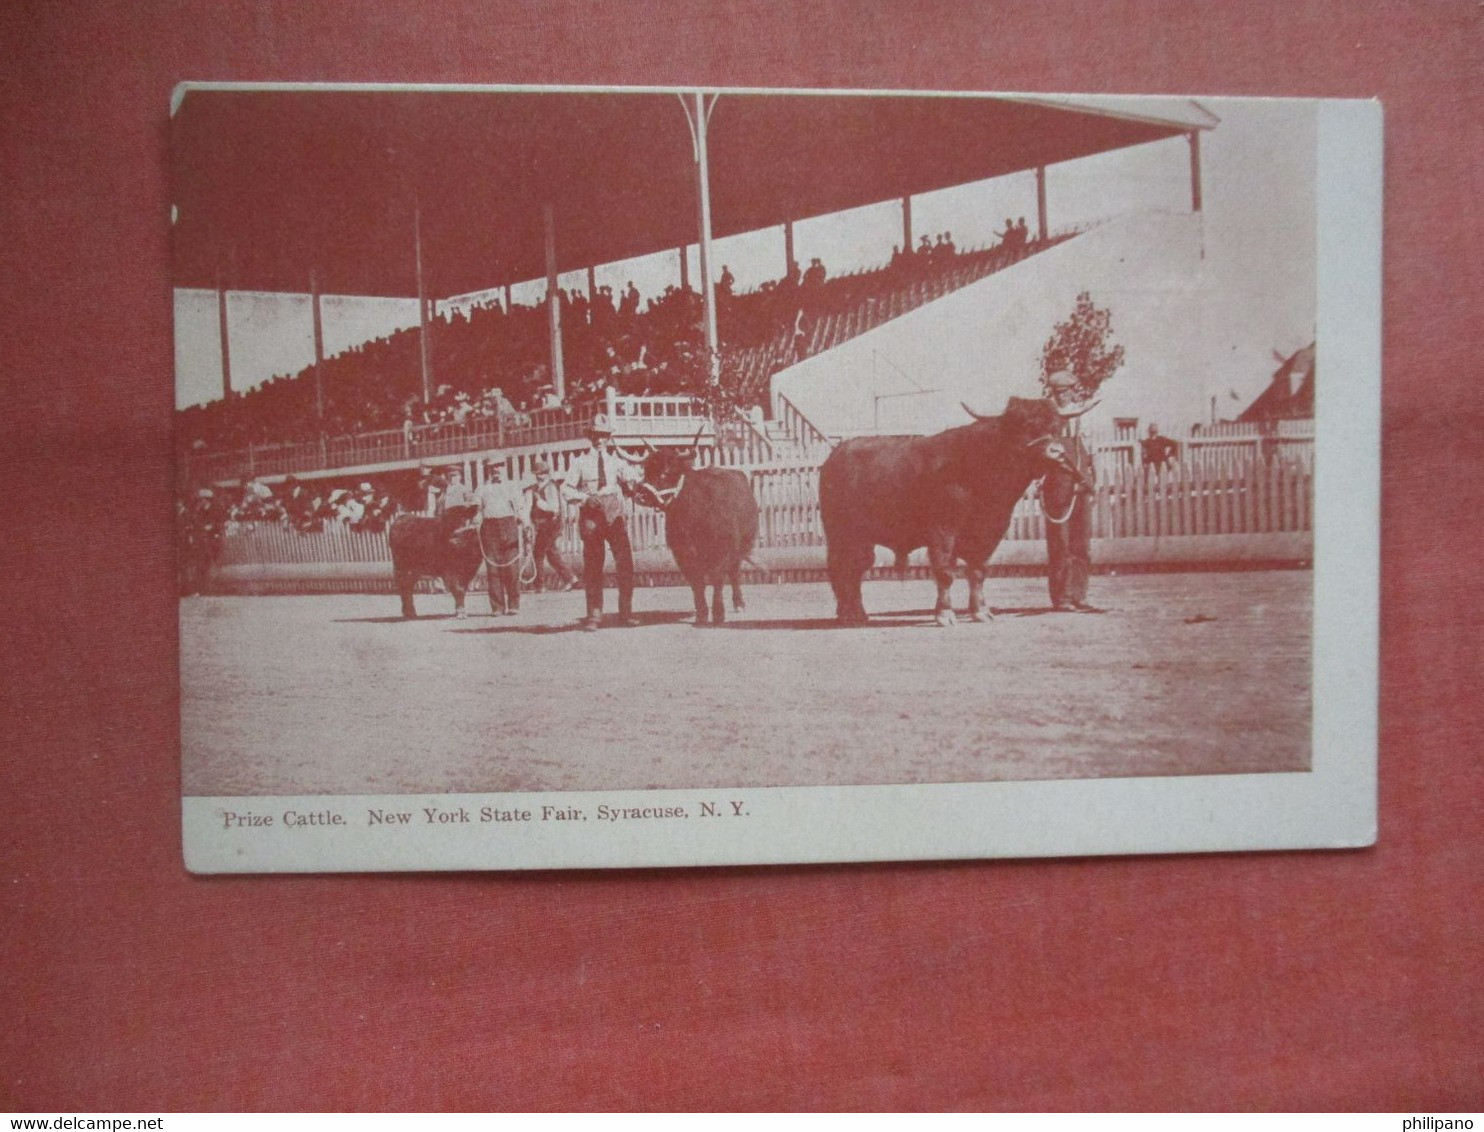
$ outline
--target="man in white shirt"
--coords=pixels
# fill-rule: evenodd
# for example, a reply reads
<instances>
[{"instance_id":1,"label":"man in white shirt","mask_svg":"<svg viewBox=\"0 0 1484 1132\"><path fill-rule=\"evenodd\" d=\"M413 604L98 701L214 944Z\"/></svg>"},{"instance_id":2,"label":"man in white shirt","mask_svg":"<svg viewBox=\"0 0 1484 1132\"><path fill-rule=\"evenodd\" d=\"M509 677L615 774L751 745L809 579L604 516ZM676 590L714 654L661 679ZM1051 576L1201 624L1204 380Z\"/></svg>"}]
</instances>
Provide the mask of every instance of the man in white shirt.
<instances>
[{"instance_id":1,"label":"man in white shirt","mask_svg":"<svg viewBox=\"0 0 1484 1132\"><path fill-rule=\"evenodd\" d=\"M451 511L474 507L476 503L472 492L465 483L463 466L454 463L445 469L443 490L435 506L435 513L441 517Z\"/></svg>"},{"instance_id":2,"label":"man in white shirt","mask_svg":"<svg viewBox=\"0 0 1484 1132\"><path fill-rule=\"evenodd\" d=\"M480 521L479 536L486 566L487 590L492 613L506 615L518 614L520 601L521 528L527 525L524 510L524 495L519 486L505 481L505 465L503 461L489 460L484 463L485 482L474 494L479 510Z\"/></svg>"},{"instance_id":3,"label":"man in white shirt","mask_svg":"<svg viewBox=\"0 0 1484 1132\"><path fill-rule=\"evenodd\" d=\"M623 509L624 486L636 484L643 474L614 447L611 423L605 415L597 414L589 431L590 449L572 461L565 480L564 493L567 500L580 503L579 526L583 546L584 580L587 598L587 614L581 624L585 631L596 631L602 623L605 546L613 551L619 594L618 625L631 626L637 624L632 615L633 557Z\"/></svg>"}]
</instances>

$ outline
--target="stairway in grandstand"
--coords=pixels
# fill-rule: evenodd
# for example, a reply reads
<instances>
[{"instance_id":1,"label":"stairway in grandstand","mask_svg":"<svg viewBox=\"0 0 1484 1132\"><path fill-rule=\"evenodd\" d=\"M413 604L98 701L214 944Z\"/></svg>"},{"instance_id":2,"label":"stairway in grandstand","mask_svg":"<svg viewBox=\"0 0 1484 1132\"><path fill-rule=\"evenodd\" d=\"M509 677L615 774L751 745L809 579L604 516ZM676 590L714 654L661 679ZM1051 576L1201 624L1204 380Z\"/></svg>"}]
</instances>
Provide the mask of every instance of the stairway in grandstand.
<instances>
[{"instance_id":1,"label":"stairway in grandstand","mask_svg":"<svg viewBox=\"0 0 1484 1132\"><path fill-rule=\"evenodd\" d=\"M826 287L840 291L830 310L807 327L803 352L796 355L791 333L783 332L766 342L743 350L739 358L741 401L768 405L771 379L779 371L804 358L820 354L903 315L1072 238L1078 232L1074 230L1038 240L1012 253L1000 246L958 253L950 269L911 280L893 280L886 268L848 274L829 281ZM763 430L780 459L804 454L819 447L807 433L808 421L797 419L768 419ZM893 284L883 289L882 282Z\"/></svg>"}]
</instances>

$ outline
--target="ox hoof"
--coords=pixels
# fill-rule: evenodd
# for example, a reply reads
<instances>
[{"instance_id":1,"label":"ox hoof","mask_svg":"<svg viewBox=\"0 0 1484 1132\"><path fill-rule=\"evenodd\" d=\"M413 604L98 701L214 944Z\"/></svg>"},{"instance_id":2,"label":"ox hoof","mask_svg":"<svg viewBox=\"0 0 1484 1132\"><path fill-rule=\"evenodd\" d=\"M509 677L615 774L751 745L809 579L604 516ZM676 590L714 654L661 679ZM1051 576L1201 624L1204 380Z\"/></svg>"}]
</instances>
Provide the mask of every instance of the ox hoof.
<instances>
[{"instance_id":1,"label":"ox hoof","mask_svg":"<svg viewBox=\"0 0 1484 1132\"><path fill-rule=\"evenodd\" d=\"M455 612L455 619L460 620L466 620L468 616L467 611L460 609Z\"/></svg>"},{"instance_id":2,"label":"ox hoof","mask_svg":"<svg viewBox=\"0 0 1484 1132\"><path fill-rule=\"evenodd\" d=\"M956 618L953 610L943 610L936 613L935 622L939 627L953 627L956 623Z\"/></svg>"},{"instance_id":3,"label":"ox hoof","mask_svg":"<svg viewBox=\"0 0 1484 1132\"><path fill-rule=\"evenodd\" d=\"M972 619L977 622L982 623L988 623L994 621L994 615L990 610L986 609L976 610L972 615Z\"/></svg>"}]
</instances>

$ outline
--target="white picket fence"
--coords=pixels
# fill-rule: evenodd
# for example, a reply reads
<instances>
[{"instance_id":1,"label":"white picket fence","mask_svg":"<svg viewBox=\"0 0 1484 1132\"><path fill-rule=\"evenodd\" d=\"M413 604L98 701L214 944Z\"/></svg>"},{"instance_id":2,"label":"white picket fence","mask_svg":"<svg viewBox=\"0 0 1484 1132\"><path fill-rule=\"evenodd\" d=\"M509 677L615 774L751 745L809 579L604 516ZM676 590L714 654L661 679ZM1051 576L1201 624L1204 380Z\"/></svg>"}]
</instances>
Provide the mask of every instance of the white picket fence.
<instances>
[{"instance_id":1,"label":"white picket fence","mask_svg":"<svg viewBox=\"0 0 1484 1132\"><path fill-rule=\"evenodd\" d=\"M1093 537L1102 539L1291 533L1312 531L1312 473L1303 461L1231 457L1153 468L1122 466L1099 476L1092 512ZM315 532L300 533L283 524L238 524L228 530L221 561L223 565L390 563L385 533L356 532L334 522ZM813 465L760 465L747 469L760 509L759 549L824 546L818 500L818 467ZM636 552L665 548L664 513L628 503L630 538ZM1033 489L1016 505L1006 542L1043 540L1044 520ZM573 561L580 560L580 543L574 514L568 518L559 547Z\"/></svg>"}]
</instances>

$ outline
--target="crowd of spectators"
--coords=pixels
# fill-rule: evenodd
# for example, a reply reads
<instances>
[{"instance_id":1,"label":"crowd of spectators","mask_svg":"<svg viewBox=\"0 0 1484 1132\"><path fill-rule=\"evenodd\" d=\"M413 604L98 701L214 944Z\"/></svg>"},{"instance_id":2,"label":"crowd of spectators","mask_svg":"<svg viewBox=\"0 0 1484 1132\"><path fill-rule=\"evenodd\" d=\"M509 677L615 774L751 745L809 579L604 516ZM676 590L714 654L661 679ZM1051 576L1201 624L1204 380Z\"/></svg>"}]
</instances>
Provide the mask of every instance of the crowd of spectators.
<instances>
[{"instance_id":1,"label":"crowd of spectators","mask_svg":"<svg viewBox=\"0 0 1484 1132\"><path fill-rule=\"evenodd\" d=\"M430 321L428 350L435 386L424 400L421 331L414 327L358 345L321 363L318 384L311 366L292 376L276 376L253 389L178 413L178 437L184 452L218 452L281 444L294 444L401 428L410 441L418 428L499 418L519 428L535 411L558 405L550 374L548 314L544 305L495 302L441 313ZM645 303L631 281L618 292L605 285L590 295L575 289L559 291L567 405L600 398L609 385L622 395L676 395L692 391L705 376L702 296L693 289L671 286ZM766 351L770 365L787 363L809 353L819 321L869 299L946 276L970 257L1018 257L1027 251L1028 237L1023 217L1017 225L1008 220L997 246L965 254L958 250L949 232L922 236L916 248L895 247L888 265L833 278L818 256L749 292L737 292L731 269L724 264L716 287L718 333L725 352Z\"/></svg>"},{"instance_id":2,"label":"crowd of spectators","mask_svg":"<svg viewBox=\"0 0 1484 1132\"><path fill-rule=\"evenodd\" d=\"M374 533L384 530L400 507L395 493L387 484L379 488L365 480L353 486L337 486L321 481L304 482L291 475L275 487L255 478L230 487L204 487L182 496L176 509L183 526L203 528L208 531L224 530L227 524L283 523L304 534L324 529L327 524L337 523L352 531Z\"/></svg>"}]
</instances>

